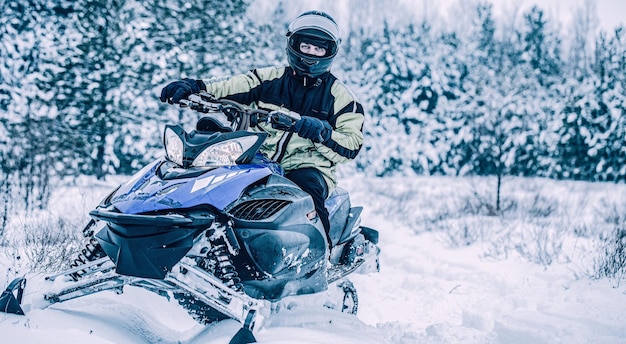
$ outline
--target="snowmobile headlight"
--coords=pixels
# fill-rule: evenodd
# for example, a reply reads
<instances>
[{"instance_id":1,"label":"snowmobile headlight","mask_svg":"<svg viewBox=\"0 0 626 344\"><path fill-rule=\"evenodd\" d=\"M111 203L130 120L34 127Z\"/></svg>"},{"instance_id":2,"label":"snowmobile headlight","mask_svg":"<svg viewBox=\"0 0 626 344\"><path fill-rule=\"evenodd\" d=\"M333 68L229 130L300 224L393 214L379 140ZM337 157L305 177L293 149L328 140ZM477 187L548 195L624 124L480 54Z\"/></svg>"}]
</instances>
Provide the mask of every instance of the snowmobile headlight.
<instances>
[{"instance_id":1,"label":"snowmobile headlight","mask_svg":"<svg viewBox=\"0 0 626 344\"><path fill-rule=\"evenodd\" d=\"M239 157L247 150L255 144L257 140L257 136L247 136L239 138L224 141L208 147L197 156L193 161L192 166L200 167L205 166L221 166L234 165Z\"/></svg>"},{"instance_id":2,"label":"snowmobile headlight","mask_svg":"<svg viewBox=\"0 0 626 344\"><path fill-rule=\"evenodd\" d=\"M181 166L182 166L183 162L183 144L182 140L179 136L173 129L167 128L164 134L164 143L167 157L171 161Z\"/></svg>"}]
</instances>

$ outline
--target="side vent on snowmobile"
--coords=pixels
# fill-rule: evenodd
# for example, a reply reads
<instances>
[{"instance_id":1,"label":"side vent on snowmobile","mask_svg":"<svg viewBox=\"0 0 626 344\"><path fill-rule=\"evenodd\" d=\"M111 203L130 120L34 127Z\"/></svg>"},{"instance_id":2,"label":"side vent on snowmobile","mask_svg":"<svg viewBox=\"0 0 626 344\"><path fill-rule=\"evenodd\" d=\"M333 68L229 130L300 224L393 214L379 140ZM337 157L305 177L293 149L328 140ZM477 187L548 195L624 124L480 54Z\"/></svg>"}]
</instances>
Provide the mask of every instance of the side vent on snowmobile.
<instances>
[{"instance_id":1,"label":"side vent on snowmobile","mask_svg":"<svg viewBox=\"0 0 626 344\"><path fill-rule=\"evenodd\" d=\"M286 200L266 199L259 200L246 201L238 204L228 212L235 218L247 221L255 221L264 220L274 215L279 211L287 206L291 202Z\"/></svg>"}]
</instances>

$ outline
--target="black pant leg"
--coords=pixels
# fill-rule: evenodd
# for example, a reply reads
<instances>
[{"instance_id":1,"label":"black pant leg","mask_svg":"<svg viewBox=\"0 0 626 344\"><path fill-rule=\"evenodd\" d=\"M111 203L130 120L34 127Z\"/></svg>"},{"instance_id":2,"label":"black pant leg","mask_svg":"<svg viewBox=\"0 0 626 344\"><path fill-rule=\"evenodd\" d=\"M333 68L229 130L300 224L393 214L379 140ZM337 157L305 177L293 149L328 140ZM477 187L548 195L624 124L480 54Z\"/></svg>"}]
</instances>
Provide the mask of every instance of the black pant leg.
<instances>
[{"instance_id":1,"label":"black pant leg","mask_svg":"<svg viewBox=\"0 0 626 344\"><path fill-rule=\"evenodd\" d=\"M317 213L321 220L327 235L328 241L329 239L329 229L330 231L329 214L325 206L325 201L328 196L328 187L322 174L320 171L314 168L303 168L301 169L294 170L287 172L286 177L295 183L304 191L311 195ZM329 246L332 244L329 242Z\"/></svg>"}]
</instances>

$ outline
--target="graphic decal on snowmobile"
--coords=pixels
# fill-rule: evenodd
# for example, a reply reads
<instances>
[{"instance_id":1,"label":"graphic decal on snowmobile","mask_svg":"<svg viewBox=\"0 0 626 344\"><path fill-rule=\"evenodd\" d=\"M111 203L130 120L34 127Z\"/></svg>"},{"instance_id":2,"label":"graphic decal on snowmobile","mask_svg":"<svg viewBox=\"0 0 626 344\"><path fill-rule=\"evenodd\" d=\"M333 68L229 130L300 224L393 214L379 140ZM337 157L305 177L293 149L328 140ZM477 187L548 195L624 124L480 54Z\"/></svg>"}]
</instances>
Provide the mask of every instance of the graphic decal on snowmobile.
<instances>
[{"instance_id":1,"label":"graphic decal on snowmobile","mask_svg":"<svg viewBox=\"0 0 626 344\"><path fill-rule=\"evenodd\" d=\"M236 172L232 172L224 174L217 176L211 176L201 179L195 181L192 188L191 193L193 193L203 188L205 192L208 192L218 184L240 174L247 172L248 171L238 171ZM208 187L211 186L213 187L206 189L204 189Z\"/></svg>"}]
</instances>

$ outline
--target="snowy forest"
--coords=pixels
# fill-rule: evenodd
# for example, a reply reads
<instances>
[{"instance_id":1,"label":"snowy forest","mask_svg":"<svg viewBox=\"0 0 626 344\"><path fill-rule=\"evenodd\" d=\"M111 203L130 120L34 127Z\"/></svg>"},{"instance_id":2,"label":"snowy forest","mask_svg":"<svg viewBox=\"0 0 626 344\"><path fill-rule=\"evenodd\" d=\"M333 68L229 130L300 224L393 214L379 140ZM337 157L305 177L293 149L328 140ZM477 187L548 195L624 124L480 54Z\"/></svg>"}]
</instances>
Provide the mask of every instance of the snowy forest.
<instances>
[{"instance_id":1,"label":"snowy forest","mask_svg":"<svg viewBox=\"0 0 626 344\"><path fill-rule=\"evenodd\" d=\"M166 124L180 124L188 130L195 126L199 113L159 101L160 90L171 81L228 76L271 65L286 65L285 36L289 22L305 10L322 9L337 19L343 40L331 71L354 92L365 108L364 145L356 160L338 168L339 185L348 191L354 206L363 206L363 224L380 231L380 272L349 277L359 291L359 317L328 309L326 293L290 297L275 304L256 336L261 343L547 343L625 343L626 249L626 27L607 27L598 17L599 0L567 1L569 20L542 5L520 6L531 1L511 0L512 7L503 9L504 0L143 0L0 0L0 217L0 287L19 277L29 279L23 303L27 316L0 313L0 331L10 343L225 343L242 327L235 319L200 325L175 301L133 286L50 305L41 298L54 286L48 278L78 260L86 247L83 232L91 210L120 183L163 154L162 135Z\"/></svg>"},{"instance_id":2,"label":"snowy forest","mask_svg":"<svg viewBox=\"0 0 626 344\"><path fill-rule=\"evenodd\" d=\"M575 11L570 26L565 28L538 6L510 18L496 17L490 2L470 1L455 9L465 16L452 26L427 16L407 16L401 1L350 1L349 23L341 23L343 43L332 71L354 90L366 109L365 145L355 164L349 167L370 176L413 175L490 176L522 176L591 181L625 182L626 178L626 39L624 28L598 32L592 1ZM285 28L297 13L286 13L283 6L250 0L215 1L195 0L115 0L104 2L92 0L34 0L26 1L0 1L4 10L0 15L0 190L4 220L11 205L6 194L20 194L26 208L45 208L54 181L88 174L102 180L108 175L129 175L160 154L163 125L170 123L193 124L198 115L158 101L161 88L169 82L186 77L204 78L242 73L256 67L284 64Z\"/></svg>"}]
</instances>

